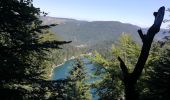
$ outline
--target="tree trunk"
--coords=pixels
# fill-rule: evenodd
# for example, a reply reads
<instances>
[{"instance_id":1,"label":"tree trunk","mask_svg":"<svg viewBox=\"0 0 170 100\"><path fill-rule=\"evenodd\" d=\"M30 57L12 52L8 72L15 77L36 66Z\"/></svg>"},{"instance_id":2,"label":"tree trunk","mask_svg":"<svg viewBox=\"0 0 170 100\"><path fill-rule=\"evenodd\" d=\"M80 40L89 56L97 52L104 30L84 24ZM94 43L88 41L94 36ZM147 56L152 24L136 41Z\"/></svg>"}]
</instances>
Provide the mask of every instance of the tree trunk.
<instances>
[{"instance_id":1,"label":"tree trunk","mask_svg":"<svg viewBox=\"0 0 170 100\"><path fill-rule=\"evenodd\" d=\"M153 15L155 16L155 20L153 25L151 26L147 32L147 34L143 34L142 29L138 30L139 35L143 43L140 55L134 69L132 73L130 73L129 74L128 69L127 67L123 61L119 56L118 59L120 62L120 66L122 70L123 74L123 79L122 81L124 82L125 90L125 96L126 100L139 100L139 93L136 87L137 83L137 81L141 75L143 69L149 55L149 53L151 46L153 40L155 35L160 31L160 27L162 23L164 17L165 7L160 7L162 8L159 8L158 12L154 12Z\"/></svg>"},{"instance_id":2,"label":"tree trunk","mask_svg":"<svg viewBox=\"0 0 170 100\"><path fill-rule=\"evenodd\" d=\"M138 100L139 98L139 94L136 88L136 84L128 82L128 83L125 84L125 96L126 100Z\"/></svg>"}]
</instances>

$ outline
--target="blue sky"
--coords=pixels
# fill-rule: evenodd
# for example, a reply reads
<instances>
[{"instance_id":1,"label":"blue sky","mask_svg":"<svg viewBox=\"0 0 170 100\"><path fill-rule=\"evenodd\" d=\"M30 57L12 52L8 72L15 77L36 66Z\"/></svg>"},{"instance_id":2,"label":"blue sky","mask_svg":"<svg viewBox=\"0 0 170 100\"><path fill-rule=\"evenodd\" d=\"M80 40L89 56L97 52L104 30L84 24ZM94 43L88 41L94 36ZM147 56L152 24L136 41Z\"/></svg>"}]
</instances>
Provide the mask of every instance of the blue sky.
<instances>
[{"instance_id":1,"label":"blue sky","mask_svg":"<svg viewBox=\"0 0 170 100\"><path fill-rule=\"evenodd\" d=\"M152 13L158 9L159 7L164 6L167 8L169 7L170 9L170 0L34 0L34 6L38 7L43 11L44 11L48 13L48 16L56 17L71 18L80 20L95 21L99 20L102 21L120 21L124 23L129 23L141 26L142 27L148 27L151 25L152 25L154 18L152 15ZM167 26L164 24L161 26L164 28ZM168 18L168 14L164 17Z\"/></svg>"}]
</instances>

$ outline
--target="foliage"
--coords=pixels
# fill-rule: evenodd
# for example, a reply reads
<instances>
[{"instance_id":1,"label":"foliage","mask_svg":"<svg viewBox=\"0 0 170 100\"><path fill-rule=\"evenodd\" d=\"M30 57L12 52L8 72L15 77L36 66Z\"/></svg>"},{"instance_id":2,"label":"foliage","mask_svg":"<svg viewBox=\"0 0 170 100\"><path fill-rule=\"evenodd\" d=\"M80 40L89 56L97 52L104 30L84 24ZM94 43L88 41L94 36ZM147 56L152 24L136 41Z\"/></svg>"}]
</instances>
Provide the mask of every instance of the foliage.
<instances>
[{"instance_id":1,"label":"foliage","mask_svg":"<svg viewBox=\"0 0 170 100\"><path fill-rule=\"evenodd\" d=\"M139 39L137 34L136 33L136 29L140 28L139 27L134 25L121 23L122 22L112 21L93 21L91 22L71 19L67 19L63 18L62 19L58 18L50 18L50 17L44 20L46 21L46 20L50 22L51 21L55 22L57 20L61 21L60 24L55 27L52 28L53 31L57 34L61 36L65 39L68 40L72 40L74 45L86 44L84 45L90 46L90 49L97 49L93 47L98 44L102 44L105 40L107 42L111 41L115 41L117 40L117 36L118 38L122 32L132 33L131 34L133 38L138 41ZM99 47L98 49L100 49Z\"/></svg>"},{"instance_id":2,"label":"foliage","mask_svg":"<svg viewBox=\"0 0 170 100\"><path fill-rule=\"evenodd\" d=\"M140 49L139 44L134 41L133 40L131 36L131 35L124 33L123 33L119 39L119 41L117 45L114 45L113 43L112 48L112 52L115 59L117 59L118 55L119 56L124 60L125 64L130 68L128 68L131 72L133 68L133 64L134 66L137 60L138 55L139 57Z\"/></svg>"},{"instance_id":3,"label":"foliage","mask_svg":"<svg viewBox=\"0 0 170 100\"><path fill-rule=\"evenodd\" d=\"M98 95L99 95L102 100L108 98L118 100L116 99L121 98L124 96L123 92L123 88L122 83L119 78L122 78L120 74L119 74L120 72L119 67L119 63L117 59L118 55L122 57L126 63L128 66L129 64L129 70L131 70L133 65L135 64L137 56L139 56L139 44L135 43L135 41L133 41L131 36L128 34L123 33L120 37L118 42L117 43L112 45L112 49L110 53L110 56L112 56L112 59L106 59L111 57L104 58L100 54L95 51L95 58L92 58L93 61L102 66L103 66L102 69L104 69L104 71L101 71L101 68L98 68L97 72L96 73L101 75L102 81L98 82L95 86L96 86Z\"/></svg>"},{"instance_id":4,"label":"foliage","mask_svg":"<svg viewBox=\"0 0 170 100\"><path fill-rule=\"evenodd\" d=\"M170 91L169 92L170 87L168 86L169 82L169 72L170 74L169 65L169 55L170 43L169 36L167 33L162 40L155 42L154 43L151 49L150 55L148 60L147 63L145 71L144 69L145 76L143 75L140 82L142 83L143 87L140 88L143 88L143 91L141 92L142 96L141 100L146 99L161 100L165 100L169 99L169 95ZM165 22L169 22L168 20L164 20ZM167 12L169 12L170 11L168 8ZM168 34L170 32L166 30ZM168 27L169 29L169 26Z\"/></svg>"},{"instance_id":5,"label":"foliage","mask_svg":"<svg viewBox=\"0 0 170 100\"><path fill-rule=\"evenodd\" d=\"M58 46L69 42L61 41L55 41L57 40L50 41L47 39L43 39L42 35L48 33L46 30L53 26L55 26L55 24L49 25L41 25L42 21L37 17L41 15L42 14L46 14L41 12L39 8L35 8L32 3L32 0L1 0L0 3L0 14L1 12L0 19L0 63L0 89L5 91L1 93L1 96L4 96L9 99L15 99L19 97L23 99L40 98L46 96L40 92L46 91L40 89L37 83L38 80L42 80L50 78L49 77L49 73L51 69L50 67L51 65L51 60L50 49L48 48L56 49L61 48ZM12 95L15 97L5 95L10 93L11 94L16 93L16 95ZM33 95L27 95L30 94L33 93Z\"/></svg>"},{"instance_id":6,"label":"foliage","mask_svg":"<svg viewBox=\"0 0 170 100\"><path fill-rule=\"evenodd\" d=\"M148 66L146 67L150 67L149 68L147 72L147 75L148 77L144 79L145 84L148 88L146 92L145 90L144 97L142 98L146 99L150 99L163 100L167 100L169 98L170 88L168 84L170 84L169 77L170 79L170 71L169 67L170 63L169 64L170 60L170 54L169 49L170 51L170 45L167 40L165 45L159 50L159 54L156 55L158 56L154 56L155 58L149 61L148 62Z\"/></svg>"},{"instance_id":7,"label":"foliage","mask_svg":"<svg viewBox=\"0 0 170 100\"><path fill-rule=\"evenodd\" d=\"M85 53L86 49L87 48L78 48L74 46L70 43L71 44L65 44L67 45L59 46L63 49L55 50L52 52L52 58L55 65L58 65L62 63L66 60L70 59L70 58L79 56L80 55Z\"/></svg>"},{"instance_id":8,"label":"foliage","mask_svg":"<svg viewBox=\"0 0 170 100\"><path fill-rule=\"evenodd\" d=\"M116 99L119 97L123 97L124 95L123 93L122 95L123 88L122 84L120 80L123 77L119 74L120 72L119 67L119 63L117 59L118 54L125 61L126 65L131 66L128 68L131 72L133 68L132 68L135 63L137 59L136 59L139 55L139 44L135 43L130 36L131 35L126 34L122 34L122 35L117 43L112 45L112 56L112 60L109 60L107 57L105 58L102 56L96 51L94 52L95 58L91 58L95 63L100 65L104 67L101 68L105 70L104 71L99 68L98 69L96 73L96 74L101 76L102 80L95 84L96 89L97 87L97 92L101 99L105 99L109 97L111 98L109 99ZM169 93L169 89L168 85L169 83L168 78L169 78L168 74L169 58L169 44L167 40L167 42L162 44L162 42L158 41L159 42L154 42L151 48L150 54L148 59L146 63L146 68L145 68L139 81L138 82L139 85L138 88L140 91L141 96L141 100L146 99L154 99L158 98L163 99L163 97L168 98L166 94L167 93L168 94Z\"/></svg>"},{"instance_id":9,"label":"foliage","mask_svg":"<svg viewBox=\"0 0 170 100\"><path fill-rule=\"evenodd\" d=\"M83 64L80 60L77 60L75 65L71 71L70 72L70 76L68 78L69 81L67 85L66 84L67 95L67 99L72 100L91 100L92 97L90 93L90 86L87 82L87 78L85 70L85 66Z\"/></svg>"}]
</instances>

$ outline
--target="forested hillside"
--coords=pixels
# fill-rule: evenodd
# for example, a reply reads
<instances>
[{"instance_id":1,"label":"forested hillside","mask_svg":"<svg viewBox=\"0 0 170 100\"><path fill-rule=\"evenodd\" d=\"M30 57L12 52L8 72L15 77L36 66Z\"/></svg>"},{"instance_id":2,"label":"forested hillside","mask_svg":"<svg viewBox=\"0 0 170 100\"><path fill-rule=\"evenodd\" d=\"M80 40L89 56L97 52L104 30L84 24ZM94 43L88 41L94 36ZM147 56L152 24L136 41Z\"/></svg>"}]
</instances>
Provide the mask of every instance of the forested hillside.
<instances>
[{"instance_id":1,"label":"forested hillside","mask_svg":"<svg viewBox=\"0 0 170 100\"><path fill-rule=\"evenodd\" d=\"M43 19L45 23L53 23L57 22L60 24L52 28L53 32L54 32L59 35L63 37L64 39L68 40L72 40L74 44L80 45L81 44L90 45L94 45L100 43L104 41L113 41L117 40L117 37L119 37L121 33L125 32L131 34L137 41L138 35L136 34L136 30L140 28L139 27L131 24L122 23L117 21L93 21L91 22L78 20L62 18L58 18L49 17L45 18L41 18Z\"/></svg>"},{"instance_id":2,"label":"forested hillside","mask_svg":"<svg viewBox=\"0 0 170 100\"><path fill-rule=\"evenodd\" d=\"M52 28L51 31L56 34L56 35L62 37L59 39L63 40L67 40L70 41L71 39L72 43L68 45L70 45L76 48L80 46L87 50L86 52L90 52L91 51L96 50L103 54L104 56L104 52L107 56L108 49L110 49L113 43L115 43L122 34L130 34L134 40L135 41L139 43L141 43L141 41L138 35L136 30L141 28L138 26L126 23L124 23L116 21L93 21L89 22L89 21L78 20L66 18L60 18L50 17L46 16L48 17L41 17L43 24L52 24L57 23L58 25ZM163 29L155 36L155 40L162 40L165 35L166 37L167 33L165 34L166 29ZM142 28L145 33L148 29L149 28L147 28Z\"/></svg>"},{"instance_id":3,"label":"forested hillside","mask_svg":"<svg viewBox=\"0 0 170 100\"><path fill-rule=\"evenodd\" d=\"M50 17L46 16L48 17L41 17L42 20L44 24L52 24L57 23L58 25L52 28L52 31L60 36L64 39L73 41L73 44L80 45L80 44L93 45L100 44L100 43L105 41L109 42L110 41L115 41L119 39L117 39L122 33L126 33L131 34L135 41L140 42L138 35L136 31L136 30L142 28L146 33L146 30L149 28L144 28L134 25L128 23L124 23L116 21L90 21L92 22L86 21L73 19L65 18L60 18ZM167 30L163 29L159 32L161 33L157 35L155 39L161 39L165 36L164 35L163 33Z\"/></svg>"}]
</instances>

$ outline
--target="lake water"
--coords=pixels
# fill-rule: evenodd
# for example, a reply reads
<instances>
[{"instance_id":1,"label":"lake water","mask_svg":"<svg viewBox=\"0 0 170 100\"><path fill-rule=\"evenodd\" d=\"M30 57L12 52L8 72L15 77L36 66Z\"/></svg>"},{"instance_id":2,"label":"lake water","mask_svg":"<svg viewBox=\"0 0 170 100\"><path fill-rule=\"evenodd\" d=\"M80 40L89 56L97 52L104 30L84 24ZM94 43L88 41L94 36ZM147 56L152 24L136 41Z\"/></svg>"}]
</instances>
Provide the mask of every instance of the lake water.
<instances>
[{"instance_id":1,"label":"lake water","mask_svg":"<svg viewBox=\"0 0 170 100\"><path fill-rule=\"evenodd\" d=\"M73 58L72 60L70 60L66 61L63 65L56 67L53 71L52 80L66 79L69 74L69 71L73 68L75 61ZM96 72L96 67L97 65L93 63L92 64L90 60L86 58L82 58L82 60L84 63L85 69L87 70L85 70L87 74L87 75L89 78L88 82L90 83L94 83L95 81L100 79L100 78L94 75L95 70ZM97 96L93 93L95 90L96 89L91 89L91 92L93 96L93 100L98 100L98 96Z\"/></svg>"}]
</instances>

